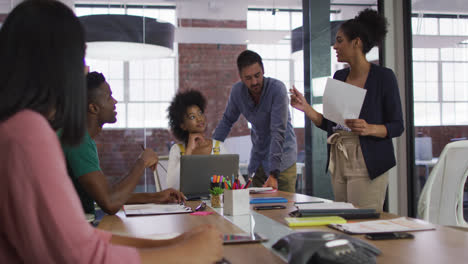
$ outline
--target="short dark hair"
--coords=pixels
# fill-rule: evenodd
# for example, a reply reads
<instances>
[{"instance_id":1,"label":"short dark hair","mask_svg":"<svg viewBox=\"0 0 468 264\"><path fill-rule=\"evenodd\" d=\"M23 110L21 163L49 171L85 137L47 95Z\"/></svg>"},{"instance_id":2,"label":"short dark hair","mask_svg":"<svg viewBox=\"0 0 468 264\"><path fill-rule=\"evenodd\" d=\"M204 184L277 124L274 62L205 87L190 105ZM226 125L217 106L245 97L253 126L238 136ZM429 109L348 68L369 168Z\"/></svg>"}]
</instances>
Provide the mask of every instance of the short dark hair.
<instances>
[{"instance_id":1,"label":"short dark hair","mask_svg":"<svg viewBox=\"0 0 468 264\"><path fill-rule=\"evenodd\" d=\"M62 139L64 143L73 144L79 143L85 132L86 126L86 95L84 69L85 40L82 26L72 10L59 1L49 0L26 0L14 8L5 21L0 31L0 121L6 120L16 113L26 109L38 112L46 118L55 110L54 120L49 121L54 129L63 128Z\"/></svg>"},{"instance_id":2,"label":"short dark hair","mask_svg":"<svg viewBox=\"0 0 468 264\"><path fill-rule=\"evenodd\" d=\"M362 50L364 54L368 53L372 48L382 42L387 32L387 26L388 24L386 18L375 10L367 8L359 13L355 18L348 20L342 24L340 28L348 39L352 40L358 37L360 38L363 44Z\"/></svg>"},{"instance_id":3,"label":"short dark hair","mask_svg":"<svg viewBox=\"0 0 468 264\"><path fill-rule=\"evenodd\" d=\"M87 99L88 103L93 102L95 102L98 92L98 88L99 88L101 84L106 82L106 80L103 74L95 71L87 74L86 78L87 84Z\"/></svg>"},{"instance_id":4,"label":"short dark hair","mask_svg":"<svg viewBox=\"0 0 468 264\"><path fill-rule=\"evenodd\" d=\"M240 73L243 68L254 64L258 62L262 69L262 71L264 71L263 62L262 64L262 59L259 54L253 51L249 50L246 50L239 54L239 55L237 59L237 65L239 73Z\"/></svg>"},{"instance_id":5,"label":"short dark hair","mask_svg":"<svg viewBox=\"0 0 468 264\"><path fill-rule=\"evenodd\" d=\"M178 92L173 99L167 111L168 111L169 126L174 136L180 141L187 142L189 133L181 128L181 125L184 121L184 117L187 111L187 107L197 105L203 113L205 110L206 104L206 100L202 93L196 90L190 90L183 92Z\"/></svg>"}]
</instances>

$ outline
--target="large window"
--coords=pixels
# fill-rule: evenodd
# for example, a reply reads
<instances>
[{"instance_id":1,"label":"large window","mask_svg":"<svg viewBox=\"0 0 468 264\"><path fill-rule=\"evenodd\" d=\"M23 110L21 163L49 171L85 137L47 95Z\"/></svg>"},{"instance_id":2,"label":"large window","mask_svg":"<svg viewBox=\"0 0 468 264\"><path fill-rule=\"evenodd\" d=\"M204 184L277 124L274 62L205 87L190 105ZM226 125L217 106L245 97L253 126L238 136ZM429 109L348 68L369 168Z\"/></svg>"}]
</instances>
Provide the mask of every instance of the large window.
<instances>
[{"instance_id":1,"label":"large window","mask_svg":"<svg viewBox=\"0 0 468 264\"><path fill-rule=\"evenodd\" d=\"M457 38L453 36L465 36L468 40L468 18L444 18L422 17L413 17L412 21L413 31L414 35L439 36L433 42L441 47L433 48L425 47L419 48L417 47L413 48L414 112L415 126L422 126L459 125L464 125L468 124L468 78L466 73L468 72L468 45L463 43L463 38ZM450 39L453 42L458 42L454 46L443 44Z\"/></svg>"},{"instance_id":2,"label":"large window","mask_svg":"<svg viewBox=\"0 0 468 264\"><path fill-rule=\"evenodd\" d=\"M294 60L291 50L291 30L302 26L302 10L264 9L260 10L256 9L249 9L247 16L247 26L248 30L263 30L286 31L285 37L277 43L265 44L249 44L248 49L255 51L262 57L265 70L265 76L274 78L282 81L288 90L294 83L300 91L303 91L303 67L302 65L303 59ZM304 114L290 107L290 111L292 116L292 122L294 127L304 127Z\"/></svg>"},{"instance_id":3,"label":"large window","mask_svg":"<svg viewBox=\"0 0 468 264\"><path fill-rule=\"evenodd\" d=\"M112 124L106 124L105 128L168 128L168 123L166 110L177 89L177 80L176 76L177 68L177 50L170 57L150 60L132 60L128 61L110 60L99 60L87 58L87 63L92 71L102 72L105 76L112 89L114 97L118 102L116 106L118 114L116 123ZM101 14L124 14L142 16L163 20L176 26L176 15L174 7L161 7L129 6L125 7L115 6L101 6L77 5L76 12L78 16Z\"/></svg>"}]
</instances>

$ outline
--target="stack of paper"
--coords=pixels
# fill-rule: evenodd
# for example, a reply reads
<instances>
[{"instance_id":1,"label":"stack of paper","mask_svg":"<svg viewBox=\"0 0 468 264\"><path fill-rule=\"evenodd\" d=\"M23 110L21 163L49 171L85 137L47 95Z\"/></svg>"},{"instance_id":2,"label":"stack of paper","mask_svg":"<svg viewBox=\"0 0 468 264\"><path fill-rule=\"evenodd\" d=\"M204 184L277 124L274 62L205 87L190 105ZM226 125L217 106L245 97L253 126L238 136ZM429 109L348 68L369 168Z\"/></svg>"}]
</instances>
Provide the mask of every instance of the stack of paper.
<instances>
[{"instance_id":1,"label":"stack of paper","mask_svg":"<svg viewBox=\"0 0 468 264\"><path fill-rule=\"evenodd\" d=\"M435 226L427 222L418 219L414 219L403 217L389 220L381 220L361 222L357 223L339 224L330 224L329 226L338 230L345 232L345 233L356 234L381 233L386 232L402 232L411 231L430 230L435 229Z\"/></svg>"}]
</instances>

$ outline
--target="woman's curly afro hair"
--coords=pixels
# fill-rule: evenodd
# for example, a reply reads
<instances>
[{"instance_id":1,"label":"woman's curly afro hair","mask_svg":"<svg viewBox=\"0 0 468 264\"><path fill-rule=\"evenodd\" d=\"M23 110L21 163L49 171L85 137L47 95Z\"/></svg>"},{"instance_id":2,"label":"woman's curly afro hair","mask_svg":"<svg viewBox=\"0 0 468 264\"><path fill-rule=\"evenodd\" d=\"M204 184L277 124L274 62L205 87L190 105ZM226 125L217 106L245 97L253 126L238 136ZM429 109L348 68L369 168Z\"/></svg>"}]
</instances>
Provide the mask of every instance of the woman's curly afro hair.
<instances>
[{"instance_id":1,"label":"woman's curly afro hair","mask_svg":"<svg viewBox=\"0 0 468 264\"><path fill-rule=\"evenodd\" d=\"M174 136L179 140L185 142L188 140L188 132L182 129L181 125L184 121L184 117L186 113L188 107L197 105L203 113L205 110L206 104L206 100L202 93L196 90L188 90L190 91L179 92L176 94L167 110L168 112L169 126Z\"/></svg>"}]
</instances>

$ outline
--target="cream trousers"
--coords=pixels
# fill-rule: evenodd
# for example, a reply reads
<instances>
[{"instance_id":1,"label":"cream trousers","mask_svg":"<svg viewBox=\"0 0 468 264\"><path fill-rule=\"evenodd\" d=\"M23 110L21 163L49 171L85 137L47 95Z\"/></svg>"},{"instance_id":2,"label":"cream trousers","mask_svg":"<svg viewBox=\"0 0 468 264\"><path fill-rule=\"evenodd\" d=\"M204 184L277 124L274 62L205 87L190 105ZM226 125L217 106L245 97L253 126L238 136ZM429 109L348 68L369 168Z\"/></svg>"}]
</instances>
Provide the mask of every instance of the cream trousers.
<instances>
[{"instance_id":1,"label":"cream trousers","mask_svg":"<svg viewBox=\"0 0 468 264\"><path fill-rule=\"evenodd\" d=\"M329 170L331 174L332 185L335 197L335 201L350 202L356 207L365 208L372 208L380 212L382 211L388 182L388 171L372 180L369 177L366 165L363 156L359 140L359 136L352 132L338 130L327 139L327 143L331 145L330 154Z\"/></svg>"}]
</instances>

